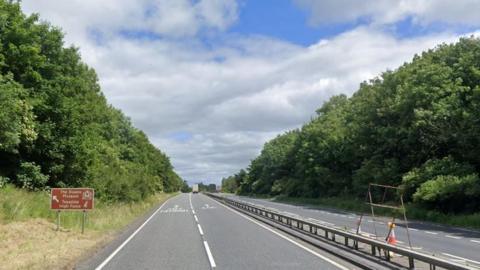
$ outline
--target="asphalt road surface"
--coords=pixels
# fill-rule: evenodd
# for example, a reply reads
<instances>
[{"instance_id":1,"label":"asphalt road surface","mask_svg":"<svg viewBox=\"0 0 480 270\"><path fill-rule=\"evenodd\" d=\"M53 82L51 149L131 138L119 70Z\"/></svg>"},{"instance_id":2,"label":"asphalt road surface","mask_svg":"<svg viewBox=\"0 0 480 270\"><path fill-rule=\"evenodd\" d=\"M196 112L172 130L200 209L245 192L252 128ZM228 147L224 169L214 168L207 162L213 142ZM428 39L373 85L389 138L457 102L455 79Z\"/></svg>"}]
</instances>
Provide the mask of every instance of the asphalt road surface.
<instances>
[{"instance_id":1,"label":"asphalt road surface","mask_svg":"<svg viewBox=\"0 0 480 270\"><path fill-rule=\"evenodd\" d=\"M169 200L159 208L143 222L102 250L90 259L78 265L76 269L233 269L349 269L353 267L315 249L297 241L261 223L231 209L202 194L181 194Z\"/></svg>"},{"instance_id":2,"label":"asphalt road surface","mask_svg":"<svg viewBox=\"0 0 480 270\"><path fill-rule=\"evenodd\" d=\"M414 221L416 222L409 222L409 231L412 248L417 251L435 255L455 262L472 264L480 267L480 232L477 231ZM249 202L261 206L271 208L290 215L297 215L327 225L348 228L355 232L359 216L353 213L323 209L319 209L306 206L298 206L275 202L265 199L255 199L247 197L231 195L224 195L234 199ZM374 238L376 229L378 239L384 239L387 234L387 219L383 218L373 220L370 216L365 216L362 220L360 228L363 234ZM404 222L398 221L395 233L398 245L409 247L407 233Z\"/></svg>"}]
</instances>

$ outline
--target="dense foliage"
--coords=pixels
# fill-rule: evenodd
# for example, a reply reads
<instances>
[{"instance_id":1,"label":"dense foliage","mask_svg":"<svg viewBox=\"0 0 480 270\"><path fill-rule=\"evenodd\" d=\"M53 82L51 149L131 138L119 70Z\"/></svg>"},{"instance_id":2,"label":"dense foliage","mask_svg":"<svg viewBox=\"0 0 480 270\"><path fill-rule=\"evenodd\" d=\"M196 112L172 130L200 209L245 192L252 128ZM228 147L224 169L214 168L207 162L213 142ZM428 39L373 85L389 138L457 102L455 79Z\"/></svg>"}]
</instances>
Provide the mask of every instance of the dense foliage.
<instances>
[{"instance_id":1,"label":"dense foliage","mask_svg":"<svg viewBox=\"0 0 480 270\"><path fill-rule=\"evenodd\" d=\"M45 23L40 23L37 15L25 16L21 11L19 4L10 1L0 0L0 183L10 182L29 189L43 189L47 187L86 186L94 187L99 195L107 200L139 200L157 191L175 191L180 189L182 182L173 170L168 157L152 145L144 133L134 128L128 119L118 110L108 105L100 89L95 71L83 63L76 47L64 47L62 31Z\"/></svg>"},{"instance_id":2,"label":"dense foliage","mask_svg":"<svg viewBox=\"0 0 480 270\"><path fill-rule=\"evenodd\" d=\"M396 70L384 72L380 77L361 84L359 90L349 98L343 95L333 97L318 110L316 117L298 131L288 132L266 143L260 155L252 161L247 171L223 180L225 186L240 193L277 194L300 197L365 196L368 184L372 182L404 187L406 200L431 208L447 212L460 211L471 212L480 210L480 182L478 174L480 170L480 38L462 38L457 44L444 44L414 57L412 62L404 64Z\"/></svg>"}]
</instances>

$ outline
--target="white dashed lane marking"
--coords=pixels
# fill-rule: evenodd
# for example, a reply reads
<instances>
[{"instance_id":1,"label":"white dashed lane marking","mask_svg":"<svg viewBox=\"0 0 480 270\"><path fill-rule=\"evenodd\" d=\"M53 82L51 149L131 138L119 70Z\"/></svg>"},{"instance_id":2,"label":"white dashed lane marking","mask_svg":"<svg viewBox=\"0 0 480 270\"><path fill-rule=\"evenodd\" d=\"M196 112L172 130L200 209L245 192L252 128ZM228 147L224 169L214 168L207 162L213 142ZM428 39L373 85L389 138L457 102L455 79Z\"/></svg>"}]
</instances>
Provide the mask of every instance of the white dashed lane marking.
<instances>
[{"instance_id":1,"label":"white dashed lane marking","mask_svg":"<svg viewBox=\"0 0 480 270\"><path fill-rule=\"evenodd\" d=\"M215 262L212 254L208 244L207 241L204 241L204 246L207 253L207 254L211 267L214 268L216 267L216 263Z\"/></svg>"},{"instance_id":2,"label":"white dashed lane marking","mask_svg":"<svg viewBox=\"0 0 480 270\"><path fill-rule=\"evenodd\" d=\"M189 196L189 200L191 209L200 234L203 240L204 247L206 251L209 262L212 269L214 269L216 268L216 264L214 260L213 256L207 241L205 240L204 233L199 222L197 215L196 216L193 206L191 197L192 195L190 192Z\"/></svg>"}]
</instances>

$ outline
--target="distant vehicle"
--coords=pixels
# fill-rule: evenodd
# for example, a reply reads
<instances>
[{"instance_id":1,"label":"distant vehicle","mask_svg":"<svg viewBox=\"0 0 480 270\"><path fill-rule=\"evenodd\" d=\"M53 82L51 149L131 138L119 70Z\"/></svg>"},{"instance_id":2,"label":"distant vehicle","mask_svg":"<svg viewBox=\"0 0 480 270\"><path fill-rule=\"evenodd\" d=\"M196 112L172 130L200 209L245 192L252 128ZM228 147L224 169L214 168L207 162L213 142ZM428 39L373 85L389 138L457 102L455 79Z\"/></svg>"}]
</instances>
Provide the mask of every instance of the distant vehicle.
<instances>
[{"instance_id":1,"label":"distant vehicle","mask_svg":"<svg viewBox=\"0 0 480 270\"><path fill-rule=\"evenodd\" d=\"M194 194L199 192L199 188L198 184L194 184L192 188L192 191Z\"/></svg>"}]
</instances>

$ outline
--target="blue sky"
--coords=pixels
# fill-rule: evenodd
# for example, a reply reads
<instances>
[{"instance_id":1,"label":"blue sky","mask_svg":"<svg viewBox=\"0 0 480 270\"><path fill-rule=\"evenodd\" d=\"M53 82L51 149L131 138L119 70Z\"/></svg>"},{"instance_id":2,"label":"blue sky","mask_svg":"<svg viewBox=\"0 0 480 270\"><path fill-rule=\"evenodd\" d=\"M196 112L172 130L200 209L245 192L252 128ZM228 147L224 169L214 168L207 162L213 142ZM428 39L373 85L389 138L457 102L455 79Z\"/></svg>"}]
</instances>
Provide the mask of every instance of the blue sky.
<instances>
[{"instance_id":1,"label":"blue sky","mask_svg":"<svg viewBox=\"0 0 480 270\"><path fill-rule=\"evenodd\" d=\"M244 0L240 2L239 11L239 20L229 30L230 33L237 33L246 35L257 34L288 41L299 45L306 46L312 45L322 39L327 39L360 26L364 26L370 24L372 20L371 16L362 16L354 20L349 20L342 22L337 22L318 24L309 23L309 17L312 15L307 11L302 9L291 0ZM467 33L473 31L478 27L461 23L447 23L440 20L437 20L423 24L416 23L413 16L405 16L404 18L381 26L386 31L399 38L408 38L429 35L447 30L460 34Z\"/></svg>"},{"instance_id":2,"label":"blue sky","mask_svg":"<svg viewBox=\"0 0 480 270\"><path fill-rule=\"evenodd\" d=\"M289 41L299 45L307 46L317 42L321 39L327 38L338 34L354 27L357 23L345 23L317 26L312 25L308 23L308 14L297 6L290 0L265 0L261 1L255 0L245 0L240 3L239 10L239 20L229 30L229 32L247 35L256 34Z\"/></svg>"},{"instance_id":3,"label":"blue sky","mask_svg":"<svg viewBox=\"0 0 480 270\"><path fill-rule=\"evenodd\" d=\"M22 0L22 7L26 13L38 12L41 18L63 29L67 46L73 44L79 48L83 61L96 70L102 90L109 102L130 117L134 125L145 132L153 143L169 156L179 175L191 183L200 181L215 183L245 167L260 151L264 143L278 134L301 126L311 118L317 108L334 95L354 93L362 81L371 79L388 69L394 69L414 56L441 43L456 42L462 35L480 34L480 1L464 0L329 0L71 0Z\"/></svg>"},{"instance_id":4,"label":"blue sky","mask_svg":"<svg viewBox=\"0 0 480 270\"><path fill-rule=\"evenodd\" d=\"M206 48L214 48L223 43L230 35L255 36L261 36L280 40L304 47L314 44L324 39L328 39L361 26L369 26L372 22L372 16L364 15L352 20L346 20L342 22L335 22L316 24L309 22L312 13L301 8L291 0L242 0L238 2L237 19L226 31L210 31L206 29L194 37L201 41ZM458 34L470 33L477 29L477 25L470 25L463 23L454 23L437 20L422 24L415 21L415 17L408 15L398 20L378 26L383 31L399 39L407 39L440 33L447 31ZM147 30L131 29L129 25L125 25L117 30L116 34L121 37L133 40L159 40L170 37ZM99 29L93 27L88 30L91 39L96 42L99 46L104 45L105 39L103 32ZM143 15L151 18L155 13L155 9L148 6ZM189 40L193 37L189 36L177 39L181 41ZM224 59L218 58L219 62Z\"/></svg>"},{"instance_id":5,"label":"blue sky","mask_svg":"<svg viewBox=\"0 0 480 270\"><path fill-rule=\"evenodd\" d=\"M197 38L204 42L206 46L215 46L217 42L221 42L227 35L242 35L246 36L257 35L287 41L300 46L308 46L316 43L320 40L330 38L358 27L371 25L374 19L372 15L366 14L350 20L316 23L311 23L312 12L304 9L291 0L238 0L237 19L226 31L201 31ZM422 23L417 22L415 17L407 14L397 20L379 25L385 31L400 39L406 39L414 37L429 35L446 31L461 34L472 32L476 29L478 25L472 25L461 22L445 22L438 18L434 20ZM166 38L162 35L151 31L145 31L131 30L126 26L118 31L118 35L129 39L152 40ZM143 15L149 18L155 15L156 8L148 6ZM100 44L102 40L102 33L92 28L91 34ZM193 3L200 2L197 0L191 2Z\"/></svg>"}]
</instances>

